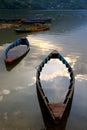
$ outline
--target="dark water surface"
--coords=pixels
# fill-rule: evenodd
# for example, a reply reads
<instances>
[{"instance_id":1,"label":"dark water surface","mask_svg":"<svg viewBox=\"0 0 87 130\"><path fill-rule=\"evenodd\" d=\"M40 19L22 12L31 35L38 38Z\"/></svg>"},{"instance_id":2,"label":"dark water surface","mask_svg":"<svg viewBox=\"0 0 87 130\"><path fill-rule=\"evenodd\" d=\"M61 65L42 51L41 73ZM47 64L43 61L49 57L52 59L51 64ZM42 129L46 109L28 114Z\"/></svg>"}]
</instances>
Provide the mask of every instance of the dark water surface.
<instances>
[{"instance_id":1,"label":"dark water surface","mask_svg":"<svg viewBox=\"0 0 87 130\"><path fill-rule=\"evenodd\" d=\"M49 24L51 28L49 31L34 33L31 34L27 33L23 34L16 34L14 29L0 29L0 130L45 130L43 129L52 130L59 130L58 126L55 128L51 128L47 129L44 123L43 118L41 113L37 96L35 81L36 79L36 70L38 65L39 65L46 55L48 55L52 50L57 49L64 57L70 64L74 71L75 77L75 90L71 109L69 117L66 124L65 130L87 130L87 11L83 10L79 10L73 11L72 10L66 11L40 11L18 10L0 10L0 17L13 17L17 18L34 17L52 17L53 19L51 24ZM7 68L4 62L4 52L9 43L14 41L21 36L27 37L30 43L30 51L18 64L11 67ZM61 95L57 95L58 91L57 84L61 86L67 86L69 82L67 78L67 74L64 79L61 73L62 68L58 70L60 75L60 79L57 79L58 74L56 70L51 72L53 77L48 76L49 81L49 85L55 83L56 87L52 94L52 89L48 87L49 92L47 92L50 100L54 100L54 96L58 98L62 99ZM49 66L49 71L44 77L48 75L51 69ZM65 82L60 82L63 80ZM64 130L64 128L60 129ZM47 76L46 78L47 81Z\"/></svg>"}]
</instances>

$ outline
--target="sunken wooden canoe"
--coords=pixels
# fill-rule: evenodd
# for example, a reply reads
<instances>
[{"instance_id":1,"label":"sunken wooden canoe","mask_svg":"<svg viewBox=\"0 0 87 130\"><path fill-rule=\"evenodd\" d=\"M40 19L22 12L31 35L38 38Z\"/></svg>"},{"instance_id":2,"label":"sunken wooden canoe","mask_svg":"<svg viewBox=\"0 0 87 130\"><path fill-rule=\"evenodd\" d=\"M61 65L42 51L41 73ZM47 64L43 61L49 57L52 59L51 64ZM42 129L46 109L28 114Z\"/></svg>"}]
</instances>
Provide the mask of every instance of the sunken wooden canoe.
<instances>
[{"instance_id":1,"label":"sunken wooden canoe","mask_svg":"<svg viewBox=\"0 0 87 130\"><path fill-rule=\"evenodd\" d=\"M39 95L39 96L41 99L42 103L43 103L45 108L47 112L50 116L50 117L54 123L55 124L59 124L59 122L63 119L66 112L70 103L72 100L73 95L74 91L74 88L75 80L73 71L70 65L69 64L58 51L55 50L47 56L42 62L39 66L37 70L36 77L36 85L37 91ZM42 88L42 86L40 80L40 74L42 70L42 69L47 62L51 59L55 59L55 58L60 60L60 62L61 60L64 65L65 63L66 68L67 68L70 75L70 83L68 88L67 93L63 102L59 103L61 102L55 102L57 103L53 102L49 102L49 101L44 92Z\"/></svg>"},{"instance_id":2,"label":"sunken wooden canoe","mask_svg":"<svg viewBox=\"0 0 87 130\"><path fill-rule=\"evenodd\" d=\"M22 57L27 54L30 49L29 40L28 42L27 38L21 38L19 39L18 39L6 48L5 53L5 63L10 64L16 61Z\"/></svg>"}]
</instances>

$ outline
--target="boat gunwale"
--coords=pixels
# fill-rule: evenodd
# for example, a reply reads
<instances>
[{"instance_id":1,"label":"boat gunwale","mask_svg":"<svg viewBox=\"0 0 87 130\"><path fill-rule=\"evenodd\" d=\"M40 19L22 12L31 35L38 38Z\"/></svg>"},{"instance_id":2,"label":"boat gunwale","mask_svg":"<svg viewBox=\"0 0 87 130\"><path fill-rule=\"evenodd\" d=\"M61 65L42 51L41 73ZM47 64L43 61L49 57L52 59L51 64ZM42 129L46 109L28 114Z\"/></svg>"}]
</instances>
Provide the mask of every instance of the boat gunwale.
<instances>
[{"instance_id":1,"label":"boat gunwale","mask_svg":"<svg viewBox=\"0 0 87 130\"><path fill-rule=\"evenodd\" d=\"M30 49L29 42L27 39L28 38L24 38L25 37L18 39L6 48L5 53L5 59L4 59L6 64L10 64L14 62L22 57L28 53ZM9 58L8 56L8 52L15 47L20 46L21 45L26 45L27 47L25 52L22 52L24 53L19 56L14 58ZM22 40L24 39L28 42L26 44L23 42L22 44ZM17 43L18 41L19 39L19 43ZM20 40L21 40L21 41L20 42Z\"/></svg>"}]
</instances>

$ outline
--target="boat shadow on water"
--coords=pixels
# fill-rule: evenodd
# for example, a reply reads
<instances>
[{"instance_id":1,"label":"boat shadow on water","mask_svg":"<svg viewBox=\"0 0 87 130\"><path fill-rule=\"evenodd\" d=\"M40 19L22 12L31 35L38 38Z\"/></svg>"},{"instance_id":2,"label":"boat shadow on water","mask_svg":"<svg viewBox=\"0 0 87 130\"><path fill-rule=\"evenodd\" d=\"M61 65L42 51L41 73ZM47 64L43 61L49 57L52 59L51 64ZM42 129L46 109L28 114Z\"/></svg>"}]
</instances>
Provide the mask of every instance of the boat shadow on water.
<instances>
[{"instance_id":1,"label":"boat shadow on water","mask_svg":"<svg viewBox=\"0 0 87 130\"><path fill-rule=\"evenodd\" d=\"M68 105L67 106L66 112L64 114L62 118L58 124L54 124L54 123L49 113L48 112L48 111L42 99L37 87L36 88L38 100L40 107L43 119L45 125L45 129L43 130L47 129L45 130L65 130L66 128L67 121L70 113L73 99L74 91L72 97L69 101Z\"/></svg>"},{"instance_id":2,"label":"boat shadow on water","mask_svg":"<svg viewBox=\"0 0 87 130\"><path fill-rule=\"evenodd\" d=\"M7 71L10 71L20 63L27 54L29 51L29 49L23 56L18 58L16 61L11 64L9 64L5 62L5 64Z\"/></svg>"}]
</instances>

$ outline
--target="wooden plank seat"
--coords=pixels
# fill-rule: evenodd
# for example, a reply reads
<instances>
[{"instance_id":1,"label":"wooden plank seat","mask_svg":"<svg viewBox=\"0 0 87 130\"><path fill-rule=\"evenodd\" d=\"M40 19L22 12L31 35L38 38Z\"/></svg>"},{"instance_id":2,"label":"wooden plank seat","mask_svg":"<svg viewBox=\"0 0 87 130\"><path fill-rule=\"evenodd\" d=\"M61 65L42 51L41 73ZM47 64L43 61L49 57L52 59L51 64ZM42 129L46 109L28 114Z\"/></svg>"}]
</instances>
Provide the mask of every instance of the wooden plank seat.
<instances>
[{"instance_id":1,"label":"wooden plank seat","mask_svg":"<svg viewBox=\"0 0 87 130\"><path fill-rule=\"evenodd\" d=\"M62 103L48 103L49 107L53 114L55 118L55 119L60 120L62 117L64 113L66 106L66 104Z\"/></svg>"}]
</instances>

